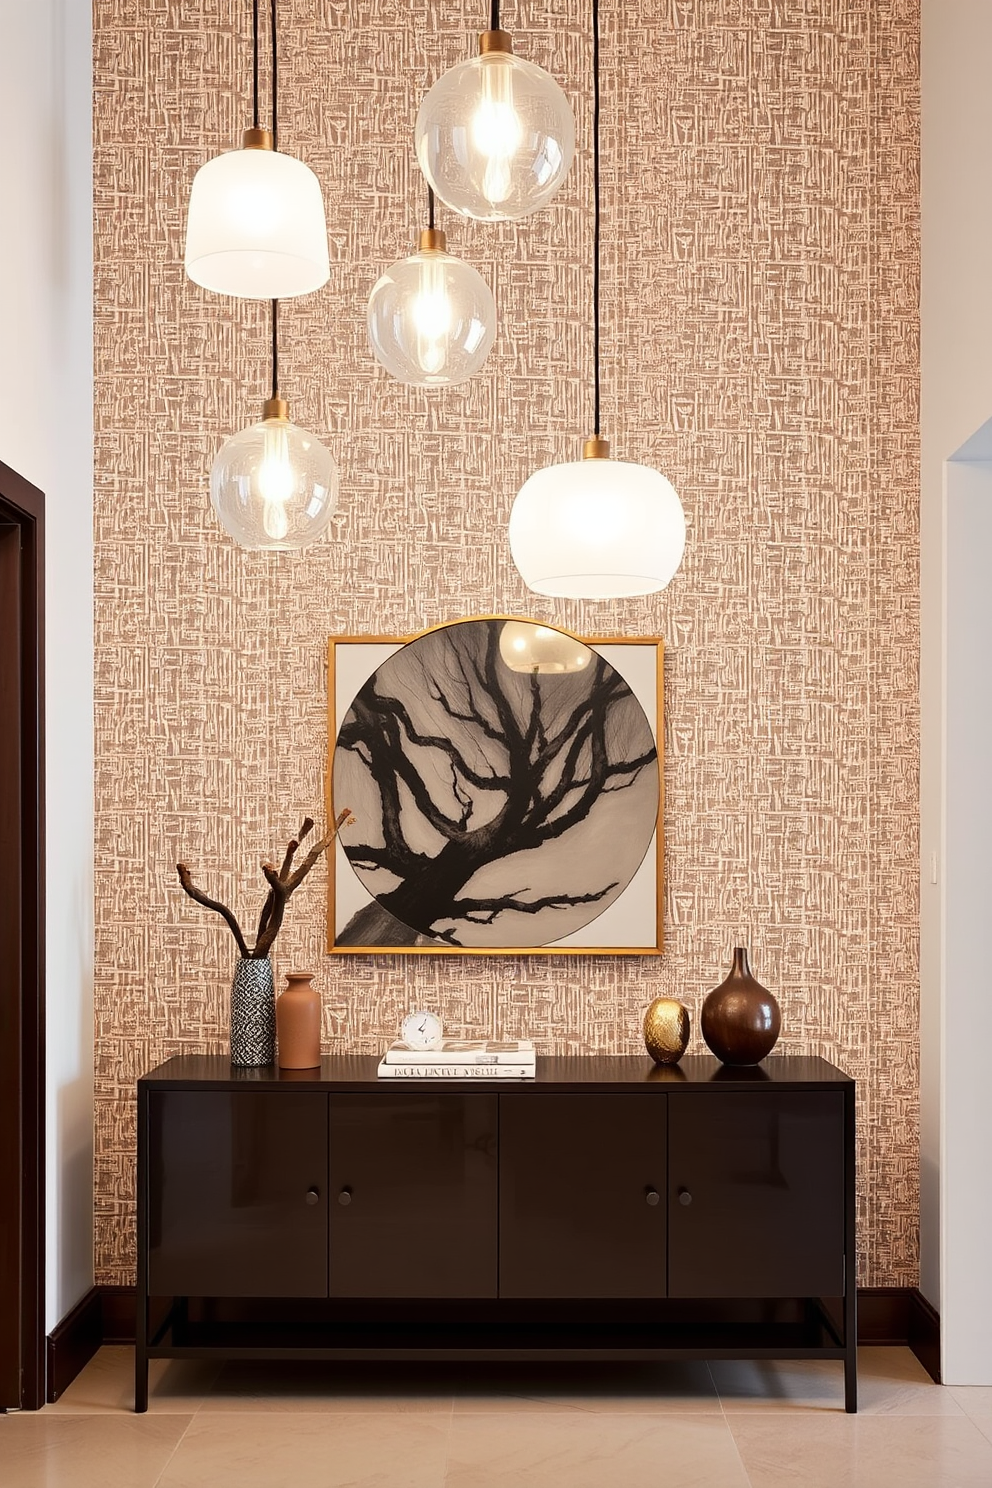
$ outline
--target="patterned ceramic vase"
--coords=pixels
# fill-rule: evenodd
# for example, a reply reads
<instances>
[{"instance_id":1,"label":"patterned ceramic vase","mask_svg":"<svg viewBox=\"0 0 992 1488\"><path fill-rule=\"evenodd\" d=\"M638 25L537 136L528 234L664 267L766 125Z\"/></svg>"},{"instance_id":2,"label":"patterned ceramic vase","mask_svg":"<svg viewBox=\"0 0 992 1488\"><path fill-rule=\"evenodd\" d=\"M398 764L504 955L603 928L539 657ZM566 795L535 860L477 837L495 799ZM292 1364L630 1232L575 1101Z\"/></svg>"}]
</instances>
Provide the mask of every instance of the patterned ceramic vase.
<instances>
[{"instance_id":1,"label":"patterned ceramic vase","mask_svg":"<svg viewBox=\"0 0 992 1488\"><path fill-rule=\"evenodd\" d=\"M710 1049L724 1064L738 1066L757 1065L771 1050L780 1034L781 1018L779 1006L774 996L751 975L746 948L735 948L732 968L726 979L706 997L701 1010L700 1025L703 1036Z\"/></svg>"},{"instance_id":2,"label":"patterned ceramic vase","mask_svg":"<svg viewBox=\"0 0 992 1488\"><path fill-rule=\"evenodd\" d=\"M270 959L240 958L237 963L232 986L230 1052L232 1065L249 1067L273 1064L275 1057L275 1004L273 971Z\"/></svg>"}]
</instances>

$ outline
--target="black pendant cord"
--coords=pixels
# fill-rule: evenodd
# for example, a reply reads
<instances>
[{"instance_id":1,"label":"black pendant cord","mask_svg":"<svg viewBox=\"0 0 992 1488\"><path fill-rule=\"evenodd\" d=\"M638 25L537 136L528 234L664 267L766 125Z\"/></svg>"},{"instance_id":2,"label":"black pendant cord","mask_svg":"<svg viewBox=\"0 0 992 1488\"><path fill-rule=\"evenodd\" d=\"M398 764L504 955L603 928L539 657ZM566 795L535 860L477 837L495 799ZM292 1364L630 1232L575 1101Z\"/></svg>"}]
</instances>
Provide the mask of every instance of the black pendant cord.
<instances>
[{"instance_id":1,"label":"black pendant cord","mask_svg":"<svg viewBox=\"0 0 992 1488\"><path fill-rule=\"evenodd\" d=\"M259 0L253 0L252 15L252 34L253 38L252 61L252 91L253 113L253 128L257 130L259 126Z\"/></svg>"},{"instance_id":2,"label":"black pendant cord","mask_svg":"<svg viewBox=\"0 0 992 1488\"><path fill-rule=\"evenodd\" d=\"M499 0L491 0L490 19L490 30L500 30L500 7Z\"/></svg>"},{"instance_id":3,"label":"black pendant cord","mask_svg":"<svg viewBox=\"0 0 992 1488\"><path fill-rule=\"evenodd\" d=\"M432 231L435 227L435 194L432 187L428 185L427 191L428 199L428 226Z\"/></svg>"},{"instance_id":4,"label":"black pendant cord","mask_svg":"<svg viewBox=\"0 0 992 1488\"><path fill-rule=\"evenodd\" d=\"M277 119L278 115L278 76L277 43L276 0L271 0L270 11L272 64L271 77L272 127L273 149L278 149Z\"/></svg>"},{"instance_id":5,"label":"black pendant cord","mask_svg":"<svg viewBox=\"0 0 992 1488\"><path fill-rule=\"evenodd\" d=\"M600 61L599 6L598 0L592 0L593 56L593 156L594 178L594 262L593 266L594 396L594 435L598 438L601 432L600 340L600 255L601 233L600 170Z\"/></svg>"},{"instance_id":6,"label":"black pendant cord","mask_svg":"<svg viewBox=\"0 0 992 1488\"><path fill-rule=\"evenodd\" d=\"M274 400L279 397L278 358L278 308L279 302L274 298L271 302L271 331L272 335L271 352L272 375L271 396Z\"/></svg>"}]
</instances>

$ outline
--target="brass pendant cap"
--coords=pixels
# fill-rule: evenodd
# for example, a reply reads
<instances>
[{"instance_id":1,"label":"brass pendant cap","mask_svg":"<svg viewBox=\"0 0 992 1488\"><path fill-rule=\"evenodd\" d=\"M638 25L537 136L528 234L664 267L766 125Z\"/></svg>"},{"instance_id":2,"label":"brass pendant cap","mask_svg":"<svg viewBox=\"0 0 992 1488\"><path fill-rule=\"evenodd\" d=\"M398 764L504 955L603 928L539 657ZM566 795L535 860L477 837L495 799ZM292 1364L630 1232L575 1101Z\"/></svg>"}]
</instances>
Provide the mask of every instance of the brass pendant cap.
<instances>
[{"instance_id":1,"label":"brass pendant cap","mask_svg":"<svg viewBox=\"0 0 992 1488\"><path fill-rule=\"evenodd\" d=\"M416 250L422 252L429 251L446 252L446 235L443 230L435 228L425 228L420 231Z\"/></svg>"},{"instance_id":2,"label":"brass pendant cap","mask_svg":"<svg viewBox=\"0 0 992 1488\"><path fill-rule=\"evenodd\" d=\"M480 55L495 53L512 54L513 49L511 33L497 29L481 33L479 37L479 49Z\"/></svg>"},{"instance_id":3,"label":"brass pendant cap","mask_svg":"<svg viewBox=\"0 0 992 1488\"><path fill-rule=\"evenodd\" d=\"M277 419L288 422L289 411L288 402L282 398L277 396L267 399L264 406L263 420Z\"/></svg>"},{"instance_id":4,"label":"brass pendant cap","mask_svg":"<svg viewBox=\"0 0 992 1488\"><path fill-rule=\"evenodd\" d=\"M610 444L608 440L597 435L586 439L583 445L583 459L610 459Z\"/></svg>"},{"instance_id":5,"label":"brass pendant cap","mask_svg":"<svg viewBox=\"0 0 992 1488\"><path fill-rule=\"evenodd\" d=\"M268 129L262 128L250 128L243 131L242 149L274 150L273 133Z\"/></svg>"}]
</instances>

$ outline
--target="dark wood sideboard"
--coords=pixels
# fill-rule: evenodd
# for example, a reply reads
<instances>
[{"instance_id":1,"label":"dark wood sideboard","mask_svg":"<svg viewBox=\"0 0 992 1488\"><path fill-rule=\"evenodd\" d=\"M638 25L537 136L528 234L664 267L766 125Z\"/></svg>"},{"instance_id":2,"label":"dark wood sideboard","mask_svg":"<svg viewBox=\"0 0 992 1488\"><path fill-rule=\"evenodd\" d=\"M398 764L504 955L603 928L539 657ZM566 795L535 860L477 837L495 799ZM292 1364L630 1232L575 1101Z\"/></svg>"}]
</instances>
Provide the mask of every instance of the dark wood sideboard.
<instances>
[{"instance_id":1,"label":"dark wood sideboard","mask_svg":"<svg viewBox=\"0 0 992 1488\"><path fill-rule=\"evenodd\" d=\"M135 1410L147 1409L149 1359L195 1357L441 1360L740 1358L825 1358L843 1361L846 1410L856 1411L855 1084L819 1057L772 1056L755 1069L731 1069L704 1055L662 1070L645 1057L543 1058L534 1081L379 1081L374 1056L325 1057L319 1071L236 1070L221 1056L182 1056L162 1064L138 1083L138 1297Z\"/></svg>"}]
</instances>

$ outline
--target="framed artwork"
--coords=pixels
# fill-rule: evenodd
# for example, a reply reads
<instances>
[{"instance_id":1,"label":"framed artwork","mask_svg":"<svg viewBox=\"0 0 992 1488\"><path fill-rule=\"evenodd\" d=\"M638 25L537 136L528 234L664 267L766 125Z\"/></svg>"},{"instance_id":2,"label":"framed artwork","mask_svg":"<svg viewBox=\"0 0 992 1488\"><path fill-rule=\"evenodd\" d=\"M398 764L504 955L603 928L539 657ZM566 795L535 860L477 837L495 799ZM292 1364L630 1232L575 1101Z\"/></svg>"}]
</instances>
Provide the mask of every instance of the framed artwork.
<instances>
[{"instance_id":1,"label":"framed artwork","mask_svg":"<svg viewBox=\"0 0 992 1488\"><path fill-rule=\"evenodd\" d=\"M413 636L332 637L328 643L328 819L347 806L355 819L340 832L329 857L327 948L329 954L656 954L662 950L663 834L663 642L657 638L584 638L520 617L485 616L442 625Z\"/></svg>"}]
</instances>

